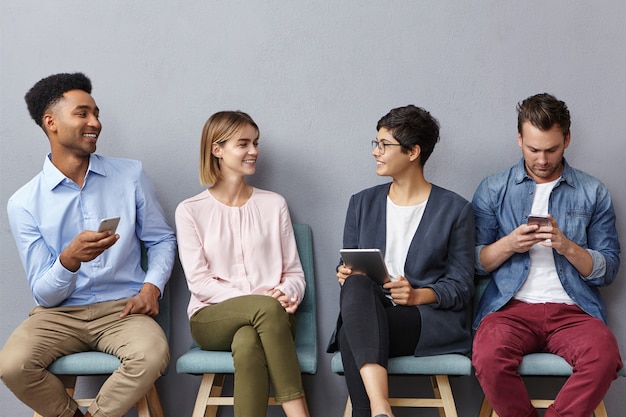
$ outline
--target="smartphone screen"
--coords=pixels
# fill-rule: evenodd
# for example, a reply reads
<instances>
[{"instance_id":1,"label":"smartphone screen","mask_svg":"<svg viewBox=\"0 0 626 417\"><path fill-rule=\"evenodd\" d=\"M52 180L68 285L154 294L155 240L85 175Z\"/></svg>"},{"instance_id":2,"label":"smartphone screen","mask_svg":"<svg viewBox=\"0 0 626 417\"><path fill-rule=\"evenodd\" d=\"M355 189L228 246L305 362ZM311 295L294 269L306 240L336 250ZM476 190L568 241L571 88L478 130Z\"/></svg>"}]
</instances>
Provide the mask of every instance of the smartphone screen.
<instances>
[{"instance_id":1,"label":"smartphone screen","mask_svg":"<svg viewBox=\"0 0 626 417\"><path fill-rule=\"evenodd\" d=\"M106 218L101 220L98 228L98 232L103 232L101 231L109 230L114 234L116 230L120 220L120 216L115 216L117 217L112 217Z\"/></svg>"}]
</instances>

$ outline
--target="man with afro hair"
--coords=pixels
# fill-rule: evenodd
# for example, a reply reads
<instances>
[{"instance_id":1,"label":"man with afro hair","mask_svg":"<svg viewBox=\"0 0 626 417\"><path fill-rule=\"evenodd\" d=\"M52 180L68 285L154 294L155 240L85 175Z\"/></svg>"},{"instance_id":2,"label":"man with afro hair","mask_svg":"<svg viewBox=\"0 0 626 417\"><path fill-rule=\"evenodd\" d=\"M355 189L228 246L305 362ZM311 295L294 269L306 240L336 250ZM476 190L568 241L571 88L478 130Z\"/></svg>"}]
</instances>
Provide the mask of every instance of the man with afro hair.
<instances>
[{"instance_id":1,"label":"man with afro hair","mask_svg":"<svg viewBox=\"0 0 626 417\"><path fill-rule=\"evenodd\" d=\"M48 137L51 151L45 158L43 170L9 199L7 209L11 228L36 305L27 319L17 327L0 352L0 376L9 389L25 404L44 417L82 417L83 413L58 378L46 369L58 357L77 352L93 350L103 351L118 356L122 365L104 383L84 416L121 417L147 393L169 362L168 344L163 331L153 318L158 314L158 301L171 274L176 250L175 237L156 198L154 187L144 174L140 161L105 157L95 153L102 126L99 117L99 110L91 93L91 81L82 73L50 75L36 83L25 96L29 112ZM110 230L98 231L101 219L118 216L120 220L116 232ZM141 243L149 250L146 272L141 265Z\"/></svg>"}]
</instances>

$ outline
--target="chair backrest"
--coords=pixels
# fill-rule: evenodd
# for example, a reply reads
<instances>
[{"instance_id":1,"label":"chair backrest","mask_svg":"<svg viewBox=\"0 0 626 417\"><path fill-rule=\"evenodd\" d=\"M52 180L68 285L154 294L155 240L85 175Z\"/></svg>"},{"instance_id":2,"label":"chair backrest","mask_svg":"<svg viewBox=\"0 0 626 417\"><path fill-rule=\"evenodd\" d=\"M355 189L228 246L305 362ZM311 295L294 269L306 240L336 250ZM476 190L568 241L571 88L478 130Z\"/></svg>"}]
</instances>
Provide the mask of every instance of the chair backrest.
<instances>
[{"instance_id":1,"label":"chair backrest","mask_svg":"<svg viewBox=\"0 0 626 417\"><path fill-rule=\"evenodd\" d=\"M308 373L315 373L317 368L317 337L316 314L315 289L312 233L311 228L308 224L293 224L296 242L300 259L304 272L306 283L306 287L305 296L298 308L296 315L296 330L295 345L299 352L305 350L311 354L312 360L308 367L303 367L302 371Z\"/></svg>"},{"instance_id":2,"label":"chair backrest","mask_svg":"<svg viewBox=\"0 0 626 417\"><path fill-rule=\"evenodd\" d=\"M473 317L476 314L479 303L486 288L492 278L491 275L475 275L474 280L475 287L475 291L473 299Z\"/></svg>"}]
</instances>

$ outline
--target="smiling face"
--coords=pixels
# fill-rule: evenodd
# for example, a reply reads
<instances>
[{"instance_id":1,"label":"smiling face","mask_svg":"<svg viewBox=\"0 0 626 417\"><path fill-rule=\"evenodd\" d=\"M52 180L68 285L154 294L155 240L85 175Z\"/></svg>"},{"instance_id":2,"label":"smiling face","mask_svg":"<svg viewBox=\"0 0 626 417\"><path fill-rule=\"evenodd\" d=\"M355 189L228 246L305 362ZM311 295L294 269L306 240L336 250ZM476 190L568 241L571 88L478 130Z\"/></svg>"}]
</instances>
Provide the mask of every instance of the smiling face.
<instances>
[{"instance_id":1,"label":"smiling face","mask_svg":"<svg viewBox=\"0 0 626 417\"><path fill-rule=\"evenodd\" d=\"M392 146L385 146L383 155L377 146L372 152L372 154L376 161L376 173L380 176L388 176L394 178L404 174L419 156L419 146L415 145L415 149L406 151L394 137L392 133L385 127L380 128L376 137L376 141L380 144L386 144Z\"/></svg>"},{"instance_id":2,"label":"smiling face","mask_svg":"<svg viewBox=\"0 0 626 417\"><path fill-rule=\"evenodd\" d=\"M228 176L244 176L254 174L258 155L258 132L256 128L246 123L238 133L224 142L220 143L214 143L212 149L213 155L220 159L219 165L220 175L223 179Z\"/></svg>"},{"instance_id":3,"label":"smiling face","mask_svg":"<svg viewBox=\"0 0 626 417\"><path fill-rule=\"evenodd\" d=\"M83 90L72 90L63 94L62 98L48 109L43 117L43 126L50 140L53 157L58 158L66 155L81 158L88 158L91 153L95 152L97 140L102 128L99 118L99 110L92 96Z\"/></svg>"},{"instance_id":4,"label":"smiling face","mask_svg":"<svg viewBox=\"0 0 626 417\"><path fill-rule=\"evenodd\" d=\"M557 125L552 126L549 130L543 131L533 125L529 122L524 122L522 126L522 133L518 135L518 144L522 150L524 159L525 167L528 174L537 184L544 183L553 181L560 177L563 170L563 160L564 150L568 147L570 140L570 136L569 132L564 138L562 128Z\"/></svg>"}]
</instances>

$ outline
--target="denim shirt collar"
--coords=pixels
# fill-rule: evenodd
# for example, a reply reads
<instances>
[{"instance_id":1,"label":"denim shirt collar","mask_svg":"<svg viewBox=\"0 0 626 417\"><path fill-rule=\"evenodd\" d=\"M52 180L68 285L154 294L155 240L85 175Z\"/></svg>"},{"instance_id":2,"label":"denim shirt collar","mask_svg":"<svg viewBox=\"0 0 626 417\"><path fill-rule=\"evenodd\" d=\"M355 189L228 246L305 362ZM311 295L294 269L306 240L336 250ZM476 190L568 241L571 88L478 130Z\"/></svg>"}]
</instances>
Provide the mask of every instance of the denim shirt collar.
<instances>
[{"instance_id":1,"label":"denim shirt collar","mask_svg":"<svg viewBox=\"0 0 626 417\"><path fill-rule=\"evenodd\" d=\"M576 189L576 185L574 177L575 175L574 170L570 167L565 158L563 158L563 163L564 167L560 178L555 186L556 187L560 186L563 182ZM525 162L523 156L517 164L513 169L515 181L518 185L525 181L534 181L528 174L525 168Z\"/></svg>"}]
</instances>

